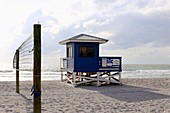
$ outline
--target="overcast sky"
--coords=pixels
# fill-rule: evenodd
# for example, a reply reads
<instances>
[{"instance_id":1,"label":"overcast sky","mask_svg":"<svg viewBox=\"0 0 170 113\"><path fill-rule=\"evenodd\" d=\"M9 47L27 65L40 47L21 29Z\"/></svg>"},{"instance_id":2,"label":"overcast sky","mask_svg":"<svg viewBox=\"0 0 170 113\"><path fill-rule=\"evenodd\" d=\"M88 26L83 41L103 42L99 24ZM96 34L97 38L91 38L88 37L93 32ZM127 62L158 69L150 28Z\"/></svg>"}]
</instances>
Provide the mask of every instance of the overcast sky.
<instances>
[{"instance_id":1,"label":"overcast sky","mask_svg":"<svg viewBox=\"0 0 170 113\"><path fill-rule=\"evenodd\" d=\"M0 52L1 50L0 59L0 63L3 64L5 63L12 64L13 54L14 56L15 51L20 45L32 32L33 24L40 22L42 26L43 33L42 35L43 59L43 63L49 65L59 65L58 61L60 57L64 57L65 53L65 46L57 44L62 40L76 35L81 33L85 33L103 38L109 39L108 43L101 45L100 55L105 56L123 56L123 63L127 64L151 64L155 63L158 64L162 64L166 63L170 64L170 0L0 0L0 40Z\"/></svg>"}]
</instances>

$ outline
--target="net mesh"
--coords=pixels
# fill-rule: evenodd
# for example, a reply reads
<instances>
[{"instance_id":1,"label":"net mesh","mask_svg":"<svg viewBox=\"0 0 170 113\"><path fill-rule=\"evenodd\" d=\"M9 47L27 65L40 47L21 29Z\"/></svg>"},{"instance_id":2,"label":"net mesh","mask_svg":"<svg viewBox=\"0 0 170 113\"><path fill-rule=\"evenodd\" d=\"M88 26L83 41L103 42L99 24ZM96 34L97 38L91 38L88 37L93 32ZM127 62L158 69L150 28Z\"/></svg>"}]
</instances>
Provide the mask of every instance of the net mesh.
<instances>
[{"instance_id":1,"label":"net mesh","mask_svg":"<svg viewBox=\"0 0 170 113\"><path fill-rule=\"evenodd\" d=\"M33 62L34 46L33 35L31 34L21 45L17 50L19 51L19 70L24 71L33 71ZM13 68L16 69L16 62L17 62L16 60L17 54L15 53L13 60Z\"/></svg>"}]
</instances>

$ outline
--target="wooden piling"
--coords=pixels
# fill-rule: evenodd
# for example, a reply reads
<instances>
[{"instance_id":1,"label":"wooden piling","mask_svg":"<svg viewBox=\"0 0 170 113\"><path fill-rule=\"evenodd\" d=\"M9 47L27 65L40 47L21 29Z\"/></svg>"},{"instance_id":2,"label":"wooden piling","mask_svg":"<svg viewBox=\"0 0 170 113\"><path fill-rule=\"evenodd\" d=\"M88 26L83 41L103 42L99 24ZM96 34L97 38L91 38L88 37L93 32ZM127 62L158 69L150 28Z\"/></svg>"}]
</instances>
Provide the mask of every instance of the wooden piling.
<instances>
[{"instance_id":1,"label":"wooden piling","mask_svg":"<svg viewBox=\"0 0 170 113\"><path fill-rule=\"evenodd\" d=\"M41 94L41 25L39 24L34 24L34 62L33 77L34 91L37 93ZM41 113L41 95L38 95L34 94L34 113Z\"/></svg>"},{"instance_id":2,"label":"wooden piling","mask_svg":"<svg viewBox=\"0 0 170 113\"><path fill-rule=\"evenodd\" d=\"M17 48L16 53L16 93L19 93L19 50Z\"/></svg>"}]
</instances>

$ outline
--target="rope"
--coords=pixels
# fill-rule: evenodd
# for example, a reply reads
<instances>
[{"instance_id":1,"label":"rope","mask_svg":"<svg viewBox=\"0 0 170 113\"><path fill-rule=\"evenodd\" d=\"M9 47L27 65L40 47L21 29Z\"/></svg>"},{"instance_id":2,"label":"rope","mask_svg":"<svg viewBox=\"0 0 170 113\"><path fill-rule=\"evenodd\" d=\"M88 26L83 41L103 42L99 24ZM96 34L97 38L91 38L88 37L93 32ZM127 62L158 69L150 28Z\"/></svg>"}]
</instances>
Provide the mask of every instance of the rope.
<instances>
[{"instance_id":1,"label":"rope","mask_svg":"<svg viewBox=\"0 0 170 113\"><path fill-rule=\"evenodd\" d=\"M36 98L37 97L41 96L41 92L36 91L34 86L32 86L31 91L32 92L31 95L32 96L33 94Z\"/></svg>"}]
</instances>

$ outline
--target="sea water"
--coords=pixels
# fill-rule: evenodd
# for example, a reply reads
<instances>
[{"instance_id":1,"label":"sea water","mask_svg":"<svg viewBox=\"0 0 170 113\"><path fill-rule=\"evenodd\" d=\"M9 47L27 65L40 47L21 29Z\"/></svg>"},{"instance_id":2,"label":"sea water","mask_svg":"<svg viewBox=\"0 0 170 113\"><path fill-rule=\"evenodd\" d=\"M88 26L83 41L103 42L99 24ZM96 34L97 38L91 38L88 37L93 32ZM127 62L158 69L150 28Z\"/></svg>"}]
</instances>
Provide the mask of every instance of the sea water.
<instances>
[{"instance_id":1,"label":"sea water","mask_svg":"<svg viewBox=\"0 0 170 113\"><path fill-rule=\"evenodd\" d=\"M41 80L45 81L46 80L60 80L61 76L60 77L61 73L62 72L60 72L58 67L56 66L44 66L42 67L41 76ZM2 64L4 65L0 65L0 81L16 81L16 70L12 68L12 66L8 64ZM19 77L20 81L33 81L33 71L19 71Z\"/></svg>"},{"instance_id":2,"label":"sea water","mask_svg":"<svg viewBox=\"0 0 170 113\"><path fill-rule=\"evenodd\" d=\"M122 79L123 78L167 78L169 77L170 79L170 64L127 64L123 65Z\"/></svg>"},{"instance_id":3,"label":"sea water","mask_svg":"<svg viewBox=\"0 0 170 113\"><path fill-rule=\"evenodd\" d=\"M123 78L170 78L170 64L124 64L122 68L123 68L122 77ZM55 66L43 66L42 70L41 75L43 81L48 80L60 80L61 76L60 78L61 72L59 71L59 67ZM15 81L16 79L16 72L12 67L11 65L0 65L0 81ZM20 81L32 81L33 79L33 72L31 71L20 71Z\"/></svg>"}]
</instances>

